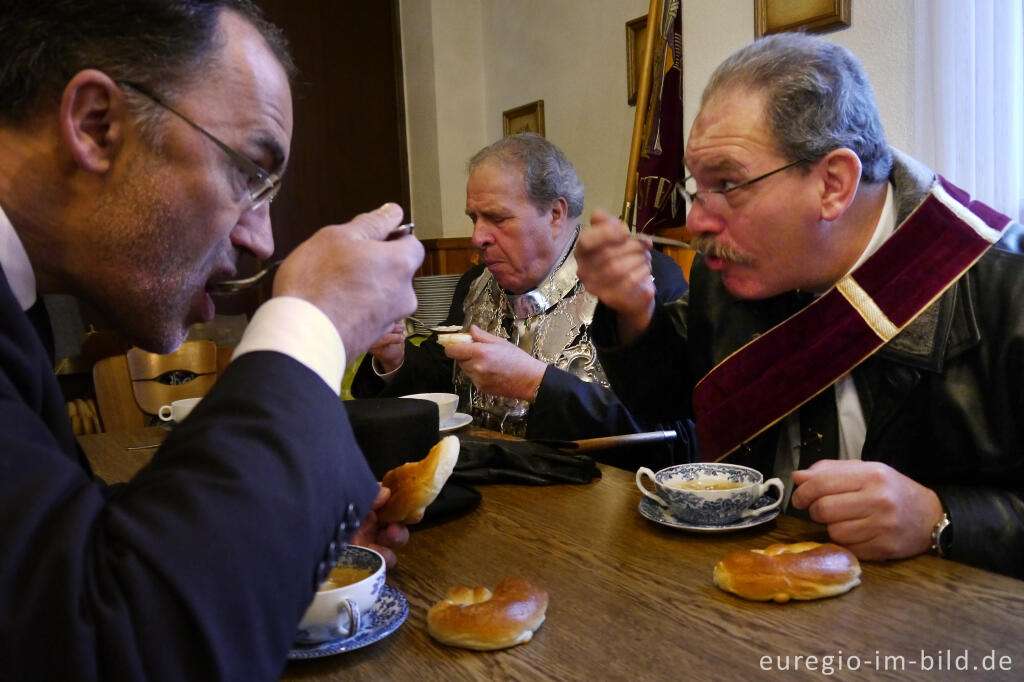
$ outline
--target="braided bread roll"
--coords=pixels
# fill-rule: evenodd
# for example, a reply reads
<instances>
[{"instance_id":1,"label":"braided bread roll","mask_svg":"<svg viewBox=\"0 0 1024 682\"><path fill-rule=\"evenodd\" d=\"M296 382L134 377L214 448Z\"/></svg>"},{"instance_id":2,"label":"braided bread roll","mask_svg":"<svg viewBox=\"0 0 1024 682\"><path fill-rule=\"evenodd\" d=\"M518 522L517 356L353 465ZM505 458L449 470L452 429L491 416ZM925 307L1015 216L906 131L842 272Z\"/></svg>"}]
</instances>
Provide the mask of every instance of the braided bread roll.
<instances>
[{"instance_id":1,"label":"braided bread roll","mask_svg":"<svg viewBox=\"0 0 1024 682\"><path fill-rule=\"evenodd\" d=\"M791 599L808 600L834 596L845 593L860 583L861 568L856 557L844 548L832 543L801 542L790 544L774 544L762 550L741 550L727 555L715 566L713 580L719 588L750 600L784 602Z\"/></svg>"},{"instance_id":2,"label":"braided bread roll","mask_svg":"<svg viewBox=\"0 0 1024 682\"><path fill-rule=\"evenodd\" d=\"M457 586L450 589L446 598L430 608L427 614L428 633L442 644L477 650L492 650L505 648L530 641L534 633L545 620L548 601L548 593L533 586L522 577L512 576L499 583L493 592L482 586L472 588Z\"/></svg>"}]
</instances>

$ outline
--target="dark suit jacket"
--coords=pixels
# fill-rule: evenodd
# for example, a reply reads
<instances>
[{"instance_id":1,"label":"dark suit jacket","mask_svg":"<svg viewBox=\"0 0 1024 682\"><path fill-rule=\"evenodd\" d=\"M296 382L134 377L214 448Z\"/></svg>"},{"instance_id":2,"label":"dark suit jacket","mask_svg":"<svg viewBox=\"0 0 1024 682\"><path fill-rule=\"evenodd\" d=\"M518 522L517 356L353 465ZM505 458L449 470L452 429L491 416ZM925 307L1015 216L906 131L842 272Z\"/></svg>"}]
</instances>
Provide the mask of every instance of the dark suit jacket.
<instances>
[{"instance_id":1,"label":"dark suit jacket","mask_svg":"<svg viewBox=\"0 0 1024 682\"><path fill-rule=\"evenodd\" d=\"M653 455L648 448L641 463L635 458L636 453L616 452L600 453L598 458L607 463L634 469L640 464L661 467L680 461L688 461L694 456L692 424L685 420L654 421L646 419L643 413L631 413L610 389L581 379L570 373L549 365L543 378L536 400L530 408L527 424L526 438L570 440L660 429L675 429L679 435L677 441ZM406 341L404 364L387 385L378 377L371 366L371 357L367 355L358 370L352 385L353 395L359 398L400 396L420 392L452 392L452 361L445 356L443 347L436 342L435 333L418 346ZM682 296L687 290L687 283L678 265L664 253L652 252L652 261L657 303L662 304ZM463 303L471 284L484 270L482 263L470 269L458 281L445 325L461 325L464 319Z\"/></svg>"},{"instance_id":2,"label":"dark suit jacket","mask_svg":"<svg viewBox=\"0 0 1024 682\"><path fill-rule=\"evenodd\" d=\"M94 479L75 446L62 394L38 337L0 275L0 680L274 680L280 673L299 619L314 594L317 577L370 509L378 487L356 444L340 400L314 372L287 356L271 352L248 353L232 363L192 415L171 433L152 461L131 483L108 487Z\"/></svg>"}]
</instances>

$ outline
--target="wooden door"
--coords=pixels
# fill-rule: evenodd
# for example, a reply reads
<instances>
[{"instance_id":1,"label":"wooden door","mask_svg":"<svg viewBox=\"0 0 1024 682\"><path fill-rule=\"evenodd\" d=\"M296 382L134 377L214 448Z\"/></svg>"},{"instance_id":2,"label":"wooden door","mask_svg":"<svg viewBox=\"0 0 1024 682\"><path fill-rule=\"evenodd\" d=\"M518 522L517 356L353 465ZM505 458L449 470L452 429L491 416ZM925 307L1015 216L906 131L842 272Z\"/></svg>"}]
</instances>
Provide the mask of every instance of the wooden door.
<instances>
[{"instance_id":1,"label":"wooden door","mask_svg":"<svg viewBox=\"0 0 1024 682\"><path fill-rule=\"evenodd\" d=\"M400 204L409 213L409 186L406 148L399 12L397 0L257 0L267 17L285 31L300 72L293 86L295 123L289 164L281 191L271 207L275 238L275 258L281 258L322 226L348 221L353 215L373 209L389 200Z\"/></svg>"}]
</instances>

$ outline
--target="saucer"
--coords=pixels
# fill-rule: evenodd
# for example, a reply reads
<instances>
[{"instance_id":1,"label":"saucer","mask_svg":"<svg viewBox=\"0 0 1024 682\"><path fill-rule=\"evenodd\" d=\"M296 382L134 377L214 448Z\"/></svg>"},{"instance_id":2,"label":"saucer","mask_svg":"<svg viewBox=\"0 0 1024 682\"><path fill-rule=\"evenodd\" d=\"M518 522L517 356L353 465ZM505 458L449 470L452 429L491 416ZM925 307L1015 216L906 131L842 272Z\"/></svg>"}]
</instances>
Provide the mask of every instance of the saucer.
<instances>
[{"instance_id":1,"label":"saucer","mask_svg":"<svg viewBox=\"0 0 1024 682\"><path fill-rule=\"evenodd\" d=\"M754 527L772 520L780 514L781 509L777 507L760 515L744 518L725 524L700 525L682 521L673 516L670 511L644 495L639 505L639 511L645 518L665 526L689 531L711 533L726 532ZM756 509L773 503L774 499L766 495L760 498L751 508Z\"/></svg>"},{"instance_id":2,"label":"saucer","mask_svg":"<svg viewBox=\"0 0 1024 682\"><path fill-rule=\"evenodd\" d=\"M458 429L464 427L472 422L472 416L465 413L456 412L453 416L449 418L440 424L439 429L440 432L446 432Z\"/></svg>"},{"instance_id":3,"label":"saucer","mask_svg":"<svg viewBox=\"0 0 1024 682\"><path fill-rule=\"evenodd\" d=\"M389 635L405 621L409 610L408 602L400 591L385 584L381 595L370 612L362 617L369 621L355 636L306 646L295 645L288 653L288 659L292 660L317 658L354 650L375 642Z\"/></svg>"}]
</instances>

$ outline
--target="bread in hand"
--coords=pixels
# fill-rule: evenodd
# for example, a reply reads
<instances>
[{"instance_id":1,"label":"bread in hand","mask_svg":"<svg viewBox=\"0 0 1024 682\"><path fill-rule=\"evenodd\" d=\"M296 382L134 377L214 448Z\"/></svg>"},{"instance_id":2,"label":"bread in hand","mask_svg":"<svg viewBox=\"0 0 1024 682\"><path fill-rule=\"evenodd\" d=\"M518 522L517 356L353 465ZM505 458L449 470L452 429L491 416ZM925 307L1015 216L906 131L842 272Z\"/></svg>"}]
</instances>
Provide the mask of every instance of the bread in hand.
<instances>
[{"instance_id":1,"label":"bread in hand","mask_svg":"<svg viewBox=\"0 0 1024 682\"><path fill-rule=\"evenodd\" d=\"M382 479L382 485L389 488L391 492L390 497L382 507L376 510L378 521L382 523L416 523L422 520L426 507L434 501L452 472L457 462L460 448L460 440L454 436L445 436L434 446L423 460L406 463L387 472Z\"/></svg>"},{"instance_id":2,"label":"bread in hand","mask_svg":"<svg viewBox=\"0 0 1024 682\"><path fill-rule=\"evenodd\" d=\"M451 345L474 342L470 333L442 333L437 335L437 342L444 347Z\"/></svg>"}]
</instances>

